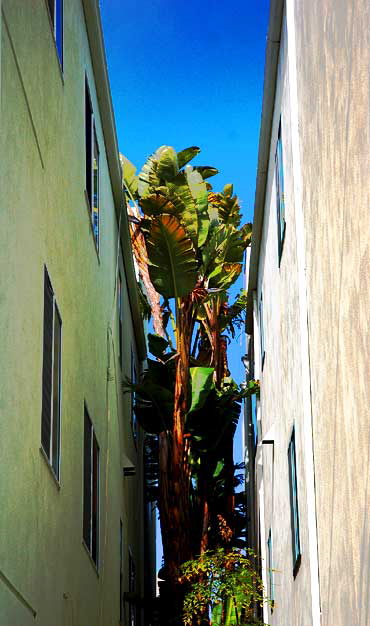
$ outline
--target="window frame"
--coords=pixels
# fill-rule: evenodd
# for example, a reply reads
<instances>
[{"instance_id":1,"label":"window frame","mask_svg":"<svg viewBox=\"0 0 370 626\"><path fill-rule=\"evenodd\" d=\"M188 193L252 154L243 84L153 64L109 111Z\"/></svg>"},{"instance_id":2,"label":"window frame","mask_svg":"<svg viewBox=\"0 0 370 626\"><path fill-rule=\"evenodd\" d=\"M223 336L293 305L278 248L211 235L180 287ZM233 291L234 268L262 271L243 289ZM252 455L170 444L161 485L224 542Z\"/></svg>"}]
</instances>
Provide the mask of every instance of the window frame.
<instances>
[{"instance_id":1,"label":"window frame","mask_svg":"<svg viewBox=\"0 0 370 626\"><path fill-rule=\"evenodd\" d=\"M275 175L276 197L277 235L278 233L278 256L279 268L280 266L281 260L285 237L286 226L285 213L285 196L284 173L284 158L282 136L282 131L281 116L279 120L278 134L275 155Z\"/></svg>"},{"instance_id":2,"label":"window frame","mask_svg":"<svg viewBox=\"0 0 370 626\"><path fill-rule=\"evenodd\" d=\"M265 359L265 342L264 319L263 296L263 291L261 290L258 307L259 327L260 349L261 367L261 371L263 370Z\"/></svg>"},{"instance_id":3,"label":"window frame","mask_svg":"<svg viewBox=\"0 0 370 626\"><path fill-rule=\"evenodd\" d=\"M129 585L129 592L131 597L135 593L136 589L136 564L130 546L128 550L129 558L129 566L128 570L129 580L128 579ZM136 626L137 620L137 616L136 605L134 601L129 601L129 626Z\"/></svg>"},{"instance_id":4,"label":"window frame","mask_svg":"<svg viewBox=\"0 0 370 626\"><path fill-rule=\"evenodd\" d=\"M273 549L272 534L272 530L270 527L267 542L268 569L269 596L271 603L271 613L274 609L275 597L274 577L273 564Z\"/></svg>"},{"instance_id":5,"label":"window frame","mask_svg":"<svg viewBox=\"0 0 370 626\"><path fill-rule=\"evenodd\" d=\"M300 566L301 560L300 526L299 521L298 491L297 468L295 433L295 427L293 427L288 449L288 460L289 482L290 505L291 519L291 534L292 550L293 572L293 577L295 578L298 572Z\"/></svg>"},{"instance_id":6,"label":"window frame","mask_svg":"<svg viewBox=\"0 0 370 626\"><path fill-rule=\"evenodd\" d=\"M98 255L100 254L100 232L101 226L100 203L100 151L95 121L95 117L92 103L91 92L87 76L85 74L85 194L90 217L91 228L95 245ZM97 168L94 167L96 155ZM95 168L98 173L95 175Z\"/></svg>"},{"instance_id":7,"label":"window frame","mask_svg":"<svg viewBox=\"0 0 370 626\"><path fill-rule=\"evenodd\" d=\"M87 407L86 403L84 403L84 422L83 455L83 543L98 571L99 568L100 536L100 449L96 435L96 432ZM87 422L90 428L89 435L89 446L87 446L86 427ZM89 464L87 467L87 451L88 447L90 448ZM87 525L86 523L86 517L87 513L89 518ZM96 472L94 478L94 469L96 466ZM96 515L96 520L94 525L94 515ZM87 483L87 474L89 474L89 479ZM94 509L94 501L97 503ZM87 531L89 535L87 538Z\"/></svg>"},{"instance_id":8,"label":"window frame","mask_svg":"<svg viewBox=\"0 0 370 626\"><path fill-rule=\"evenodd\" d=\"M60 483L61 451L61 418L62 396L62 320L55 296L51 281L46 266L44 266L44 301L43 334L43 354L42 377L42 397L41 420L41 448L44 455L57 482ZM46 295L47 288L51 297L52 314L51 327L51 354L46 355L47 349L47 335L48 329L46 323L47 308ZM55 323L57 317L59 321L59 352L57 356L58 361L57 366L57 374L55 370L56 364L56 359L55 354L56 344ZM58 393L57 398L57 417L55 417L55 374L57 377ZM47 421L49 421L50 430L48 446L47 447L44 435L45 429L48 426ZM46 384L50 385L50 397L47 398ZM48 364L46 361L47 356L50 364L50 373L47 372ZM56 462L53 460L56 456Z\"/></svg>"},{"instance_id":9,"label":"window frame","mask_svg":"<svg viewBox=\"0 0 370 626\"><path fill-rule=\"evenodd\" d=\"M118 353L119 357L119 363L122 370L123 363L122 347L123 333L123 313L122 308L123 310L122 303L122 278L121 273L122 272L118 271L117 280L117 301L118 323L118 333L119 349Z\"/></svg>"},{"instance_id":10,"label":"window frame","mask_svg":"<svg viewBox=\"0 0 370 626\"><path fill-rule=\"evenodd\" d=\"M136 447L137 447L138 433L138 423L136 415L134 409L136 398L136 392L132 390L131 395L131 426L133 438ZM137 381L136 354L135 349L131 345L131 382L135 384Z\"/></svg>"},{"instance_id":11,"label":"window frame","mask_svg":"<svg viewBox=\"0 0 370 626\"><path fill-rule=\"evenodd\" d=\"M96 243L97 249L99 252L100 244L100 152L95 123L94 119L93 131L92 156L92 190L93 206L91 206L91 215L94 238ZM95 166L95 161L97 165Z\"/></svg>"},{"instance_id":12,"label":"window frame","mask_svg":"<svg viewBox=\"0 0 370 626\"><path fill-rule=\"evenodd\" d=\"M47 8L53 35L54 43L60 67L63 73L64 61L64 0L45 0Z\"/></svg>"}]
</instances>

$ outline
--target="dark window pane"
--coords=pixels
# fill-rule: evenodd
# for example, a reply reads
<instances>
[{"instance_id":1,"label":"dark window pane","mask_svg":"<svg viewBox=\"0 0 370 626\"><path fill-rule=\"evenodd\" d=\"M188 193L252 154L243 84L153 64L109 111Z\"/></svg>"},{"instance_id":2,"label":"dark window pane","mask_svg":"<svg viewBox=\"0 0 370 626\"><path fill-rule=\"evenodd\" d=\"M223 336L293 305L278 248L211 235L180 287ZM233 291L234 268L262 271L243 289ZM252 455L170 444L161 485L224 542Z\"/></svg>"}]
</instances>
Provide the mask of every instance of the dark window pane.
<instances>
[{"instance_id":1,"label":"dark window pane","mask_svg":"<svg viewBox=\"0 0 370 626\"><path fill-rule=\"evenodd\" d=\"M268 565L269 587L269 596L272 603L272 607L273 609L274 597L274 589L273 566L273 559L272 536L271 529L270 528L267 544L268 552L267 550L268 561Z\"/></svg>"},{"instance_id":2,"label":"dark window pane","mask_svg":"<svg viewBox=\"0 0 370 626\"><path fill-rule=\"evenodd\" d=\"M275 163L276 198L277 221L278 235L278 242L279 262L281 255L285 231L285 206L284 183L283 149L281 131L281 122L279 125L278 137L276 150Z\"/></svg>"},{"instance_id":3,"label":"dark window pane","mask_svg":"<svg viewBox=\"0 0 370 626\"><path fill-rule=\"evenodd\" d=\"M261 367L263 367L264 358L265 352L265 346L264 325L263 300L263 296L261 292L261 295L259 305L259 315L260 329L259 327L260 333L260 338L261 360Z\"/></svg>"},{"instance_id":4,"label":"dark window pane","mask_svg":"<svg viewBox=\"0 0 370 626\"><path fill-rule=\"evenodd\" d=\"M42 400L41 439L42 447L50 460L51 451L51 405L52 383L52 362L53 340L53 292L46 269L45 268L44 283L44 318L43 341L43 362L42 385Z\"/></svg>"},{"instance_id":5,"label":"dark window pane","mask_svg":"<svg viewBox=\"0 0 370 626\"><path fill-rule=\"evenodd\" d=\"M92 548L91 552L93 560L96 564L98 563L99 527L99 450L95 434L93 434L93 455L92 488Z\"/></svg>"},{"instance_id":6,"label":"dark window pane","mask_svg":"<svg viewBox=\"0 0 370 626\"><path fill-rule=\"evenodd\" d=\"M53 371L53 412L52 435L52 467L57 477L59 478L59 461L60 439L60 399L61 377L61 321L57 307L55 304L54 311L54 348Z\"/></svg>"},{"instance_id":7,"label":"dark window pane","mask_svg":"<svg viewBox=\"0 0 370 626\"><path fill-rule=\"evenodd\" d=\"M118 314L119 336L119 362L122 368L122 281L120 272L118 276L117 293L117 300Z\"/></svg>"},{"instance_id":8,"label":"dark window pane","mask_svg":"<svg viewBox=\"0 0 370 626\"><path fill-rule=\"evenodd\" d=\"M92 110L89 91L88 86L86 81L85 88L85 143L86 165L86 187L87 195L89 200L90 208L91 210L92 204L92 122Z\"/></svg>"},{"instance_id":9,"label":"dark window pane","mask_svg":"<svg viewBox=\"0 0 370 626\"><path fill-rule=\"evenodd\" d=\"M131 396L131 421L133 437L136 444L138 433L138 427L137 420L134 408L136 401L136 393L132 391ZM135 361L135 356L133 350L131 350L131 379L133 384L137 383L137 375Z\"/></svg>"},{"instance_id":10,"label":"dark window pane","mask_svg":"<svg viewBox=\"0 0 370 626\"><path fill-rule=\"evenodd\" d=\"M92 216L93 228L95 240L99 250L99 153L95 130L95 127L94 129L93 135L94 139L93 162L93 193Z\"/></svg>"},{"instance_id":11,"label":"dark window pane","mask_svg":"<svg viewBox=\"0 0 370 626\"><path fill-rule=\"evenodd\" d=\"M131 551L129 551L129 592L134 593L136 589L136 570L135 563L132 556ZM135 626L136 622L136 609L135 604L130 602L129 605L129 626Z\"/></svg>"},{"instance_id":12,"label":"dark window pane","mask_svg":"<svg viewBox=\"0 0 370 626\"><path fill-rule=\"evenodd\" d=\"M92 486L91 482L92 474L92 427L90 419L86 409L85 408L84 423L84 481L83 504L83 537L86 545L91 552L91 504Z\"/></svg>"},{"instance_id":13,"label":"dark window pane","mask_svg":"<svg viewBox=\"0 0 370 626\"><path fill-rule=\"evenodd\" d=\"M291 509L291 522L292 544L293 572L296 573L299 563L301 553L300 548L299 515L298 504L297 478L296 461L295 438L294 429L292 435L288 450L289 474L290 499Z\"/></svg>"},{"instance_id":14,"label":"dark window pane","mask_svg":"<svg viewBox=\"0 0 370 626\"><path fill-rule=\"evenodd\" d=\"M256 447L257 443L258 434L257 415L257 408L256 397L254 393L251 397L251 410L252 416L253 434L254 444Z\"/></svg>"}]
</instances>

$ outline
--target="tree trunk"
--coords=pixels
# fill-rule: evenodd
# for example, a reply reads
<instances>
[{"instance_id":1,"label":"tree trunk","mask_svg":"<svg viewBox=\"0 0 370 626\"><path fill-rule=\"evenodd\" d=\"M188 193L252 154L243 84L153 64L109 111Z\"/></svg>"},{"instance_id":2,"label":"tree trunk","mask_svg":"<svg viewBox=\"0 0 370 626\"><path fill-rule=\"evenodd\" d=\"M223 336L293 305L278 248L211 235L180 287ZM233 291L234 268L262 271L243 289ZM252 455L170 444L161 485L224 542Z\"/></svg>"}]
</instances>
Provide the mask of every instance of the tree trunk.
<instances>
[{"instance_id":1,"label":"tree trunk","mask_svg":"<svg viewBox=\"0 0 370 626\"><path fill-rule=\"evenodd\" d=\"M184 437L184 432L187 404L189 381L189 364L191 329L192 318L191 313L191 302L189 298L183 298L178 302L176 332L178 359L177 357L174 397L173 428L171 433L160 433L159 440L160 481L159 483L160 519L164 554L165 576L173 595L172 609L176 614L174 623L181 623L182 607L184 591L178 581L180 566L186 561L192 558L190 535L189 494L190 488L189 445Z\"/></svg>"}]
</instances>

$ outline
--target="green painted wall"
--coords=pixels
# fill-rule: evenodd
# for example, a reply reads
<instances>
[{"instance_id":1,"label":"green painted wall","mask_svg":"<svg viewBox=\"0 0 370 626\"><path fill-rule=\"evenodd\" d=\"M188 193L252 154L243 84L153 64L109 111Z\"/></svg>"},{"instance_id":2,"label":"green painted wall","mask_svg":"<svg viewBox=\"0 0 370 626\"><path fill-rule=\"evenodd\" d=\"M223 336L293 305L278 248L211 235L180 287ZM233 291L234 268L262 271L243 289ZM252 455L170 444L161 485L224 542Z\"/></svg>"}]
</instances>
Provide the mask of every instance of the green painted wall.
<instances>
[{"instance_id":1,"label":"green painted wall","mask_svg":"<svg viewBox=\"0 0 370 626\"><path fill-rule=\"evenodd\" d=\"M30 611L5 581L5 576L37 613L36 623L48 626L74 624L90 626L119 624L119 524L123 519L125 591L127 590L128 546L132 547L140 580L143 547L141 438L136 451L130 429L130 396L122 396L120 380L130 373L131 345L136 346L125 280L123 285L124 309L123 373L118 363L118 331L114 297L117 241L117 221L92 66L82 3L74 0L64 0L64 73L60 70L45 0L3 0L1 25L0 228L2 244L0 250L1 283L0 296L1 347L0 372L0 623L19 626L35 623ZM58 487L40 450L42 368L44 263L49 272L63 324L62 357L61 473ZM97 572L82 542L83 436L84 401L88 407L100 448L100 566ZM96 252L85 195L84 89L86 72L90 86L100 152L100 188L101 228L100 257ZM129 457L138 469L135 477L122 478L123 457ZM110 381L106 370L110 361ZM126 277L132 285L133 275ZM120 254L121 275L124 271Z\"/></svg>"}]
</instances>

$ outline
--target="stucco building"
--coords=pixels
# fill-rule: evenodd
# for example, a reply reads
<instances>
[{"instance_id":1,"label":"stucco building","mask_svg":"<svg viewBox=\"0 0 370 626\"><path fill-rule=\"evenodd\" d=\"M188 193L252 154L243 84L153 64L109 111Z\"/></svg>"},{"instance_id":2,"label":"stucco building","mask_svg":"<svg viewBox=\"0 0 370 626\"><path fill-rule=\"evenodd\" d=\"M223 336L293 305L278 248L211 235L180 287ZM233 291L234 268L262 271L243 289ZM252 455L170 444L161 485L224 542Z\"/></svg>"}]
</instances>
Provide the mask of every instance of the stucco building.
<instances>
[{"instance_id":1,"label":"stucco building","mask_svg":"<svg viewBox=\"0 0 370 626\"><path fill-rule=\"evenodd\" d=\"M370 79L369 75L370 7L368 1L271 0L252 245L248 282L249 297L247 327L250 376L261 380L260 398L247 410L247 482L249 493L249 541L262 556L264 582L275 606L263 609L267 624L285 626L370 626L370 343L369 322L370 300L370 123Z\"/></svg>"},{"instance_id":2,"label":"stucco building","mask_svg":"<svg viewBox=\"0 0 370 626\"><path fill-rule=\"evenodd\" d=\"M153 512L145 500L143 466L143 436L134 419L131 396L122 394L121 379L139 375L146 351L122 189L121 174L98 4L97 0L1 0L0 5L1 54L0 181L0 274L0 625L5 626L113 625L138 626L144 623L143 597L154 592L154 544L148 539L153 526Z\"/></svg>"}]
</instances>

